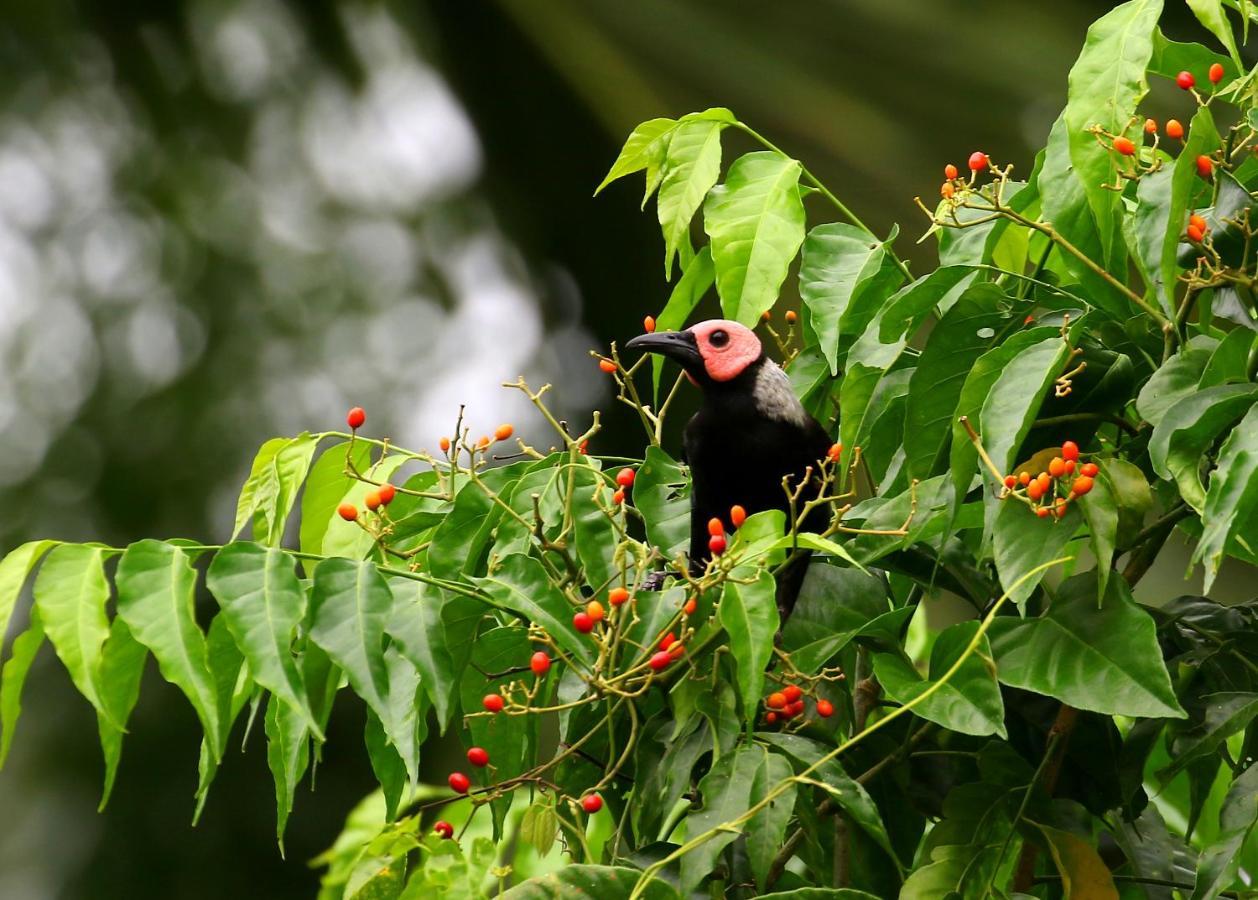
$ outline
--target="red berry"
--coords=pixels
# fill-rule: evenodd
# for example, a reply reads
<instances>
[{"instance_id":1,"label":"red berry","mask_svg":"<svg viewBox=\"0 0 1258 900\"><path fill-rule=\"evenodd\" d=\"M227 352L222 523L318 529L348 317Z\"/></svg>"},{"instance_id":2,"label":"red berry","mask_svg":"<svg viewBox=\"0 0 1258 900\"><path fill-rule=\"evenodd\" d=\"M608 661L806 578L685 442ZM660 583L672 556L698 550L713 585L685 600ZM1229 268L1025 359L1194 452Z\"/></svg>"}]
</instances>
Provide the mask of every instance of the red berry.
<instances>
[{"instance_id":1,"label":"red berry","mask_svg":"<svg viewBox=\"0 0 1258 900\"><path fill-rule=\"evenodd\" d=\"M1080 465L1080 474L1093 479L1099 472L1099 467L1094 463L1088 462Z\"/></svg>"},{"instance_id":2,"label":"red berry","mask_svg":"<svg viewBox=\"0 0 1258 900\"><path fill-rule=\"evenodd\" d=\"M1074 472L1076 467L1076 461L1072 459L1073 460L1066 460L1064 464L1064 470L1066 474L1070 474Z\"/></svg>"},{"instance_id":3,"label":"red berry","mask_svg":"<svg viewBox=\"0 0 1258 900\"><path fill-rule=\"evenodd\" d=\"M627 589L622 587L618 587L610 590L608 594L608 601L613 606L620 606L628 600L630 595Z\"/></svg>"},{"instance_id":4,"label":"red berry","mask_svg":"<svg viewBox=\"0 0 1258 900\"><path fill-rule=\"evenodd\" d=\"M380 494L377 490L371 490L364 496L364 505L370 510L374 511L381 505L382 501Z\"/></svg>"},{"instance_id":5,"label":"red berry","mask_svg":"<svg viewBox=\"0 0 1258 900\"><path fill-rule=\"evenodd\" d=\"M1006 475L1003 481L1006 488L1012 489L1016 486L1017 482L1017 478L1013 475Z\"/></svg>"},{"instance_id":6,"label":"red berry","mask_svg":"<svg viewBox=\"0 0 1258 900\"><path fill-rule=\"evenodd\" d=\"M485 767L489 762L489 754L484 748L478 747L472 747L467 752L467 758L470 764L477 767Z\"/></svg>"},{"instance_id":7,"label":"red berry","mask_svg":"<svg viewBox=\"0 0 1258 900\"><path fill-rule=\"evenodd\" d=\"M1224 68L1220 63L1216 62L1210 66L1208 73L1208 77L1211 83L1216 85L1221 82L1224 76Z\"/></svg>"},{"instance_id":8,"label":"red berry","mask_svg":"<svg viewBox=\"0 0 1258 900\"><path fill-rule=\"evenodd\" d=\"M358 509L354 504L346 502L339 505L337 511L341 518L347 521L355 521L358 515Z\"/></svg>"},{"instance_id":9,"label":"red berry","mask_svg":"<svg viewBox=\"0 0 1258 900\"><path fill-rule=\"evenodd\" d=\"M771 725L777 722L778 716L779 715L775 712L770 711L766 714L765 719L766 723Z\"/></svg>"},{"instance_id":10,"label":"red berry","mask_svg":"<svg viewBox=\"0 0 1258 900\"><path fill-rule=\"evenodd\" d=\"M624 489L617 489L612 496L612 501L614 505L619 505L623 504L625 497Z\"/></svg>"},{"instance_id":11,"label":"red berry","mask_svg":"<svg viewBox=\"0 0 1258 900\"><path fill-rule=\"evenodd\" d=\"M1055 507L1054 512L1057 518L1061 518L1065 516L1068 506L1068 500L1065 498L1058 498Z\"/></svg>"},{"instance_id":12,"label":"red berry","mask_svg":"<svg viewBox=\"0 0 1258 900\"><path fill-rule=\"evenodd\" d=\"M792 684L785 687L782 692L785 700L789 703L795 703L801 699L803 692L797 685Z\"/></svg>"},{"instance_id":13,"label":"red berry","mask_svg":"<svg viewBox=\"0 0 1258 900\"><path fill-rule=\"evenodd\" d=\"M1049 464L1049 472L1052 477L1057 478L1064 474L1065 470L1065 462L1059 457L1054 457Z\"/></svg>"},{"instance_id":14,"label":"red berry","mask_svg":"<svg viewBox=\"0 0 1258 900\"><path fill-rule=\"evenodd\" d=\"M643 323L644 331L648 333L653 333L656 329L656 323L654 318L648 315L644 319Z\"/></svg>"},{"instance_id":15,"label":"red berry","mask_svg":"<svg viewBox=\"0 0 1258 900\"><path fill-rule=\"evenodd\" d=\"M487 711L493 713L499 713L504 707L504 698L499 694L486 694L482 701L483 708Z\"/></svg>"},{"instance_id":16,"label":"red berry","mask_svg":"<svg viewBox=\"0 0 1258 900\"><path fill-rule=\"evenodd\" d=\"M635 480L635 471L631 468L626 467L620 470L616 476L616 483L625 489L632 486Z\"/></svg>"},{"instance_id":17,"label":"red berry","mask_svg":"<svg viewBox=\"0 0 1258 900\"><path fill-rule=\"evenodd\" d=\"M781 709L785 707L787 702L783 692L774 692L767 697L765 702L767 707L771 709Z\"/></svg>"},{"instance_id":18,"label":"red berry","mask_svg":"<svg viewBox=\"0 0 1258 900\"><path fill-rule=\"evenodd\" d=\"M1156 134L1158 127L1157 121L1151 118L1146 118L1143 127L1144 132L1148 134Z\"/></svg>"},{"instance_id":19,"label":"red berry","mask_svg":"<svg viewBox=\"0 0 1258 900\"><path fill-rule=\"evenodd\" d=\"M514 429L511 424L501 424L495 431L494 436L497 441L503 441L507 440L512 436Z\"/></svg>"},{"instance_id":20,"label":"red berry","mask_svg":"<svg viewBox=\"0 0 1258 900\"><path fill-rule=\"evenodd\" d=\"M585 612L578 612L573 617L573 625L576 630L581 633L586 634L590 633L594 627L594 620Z\"/></svg>"},{"instance_id":21,"label":"red berry","mask_svg":"<svg viewBox=\"0 0 1258 900\"><path fill-rule=\"evenodd\" d=\"M727 544L725 537L720 535L710 536L708 544L710 552L714 555L720 555L725 551Z\"/></svg>"},{"instance_id":22,"label":"red berry","mask_svg":"<svg viewBox=\"0 0 1258 900\"><path fill-rule=\"evenodd\" d=\"M723 536L725 532L723 523L719 518L713 517L707 522L707 529L710 536Z\"/></svg>"},{"instance_id":23,"label":"red berry","mask_svg":"<svg viewBox=\"0 0 1258 900\"><path fill-rule=\"evenodd\" d=\"M988 155L980 151L975 151L969 158L967 163L970 170L976 172L984 170L989 167L989 160Z\"/></svg>"},{"instance_id":24,"label":"red berry","mask_svg":"<svg viewBox=\"0 0 1258 900\"><path fill-rule=\"evenodd\" d=\"M390 483L386 482L379 487L376 492L378 494L381 505L388 505L394 498L396 494L396 487Z\"/></svg>"},{"instance_id":25,"label":"red berry","mask_svg":"<svg viewBox=\"0 0 1258 900\"><path fill-rule=\"evenodd\" d=\"M950 180L958 178L958 171L955 165L951 164L946 164L944 171L945 177Z\"/></svg>"},{"instance_id":26,"label":"red berry","mask_svg":"<svg viewBox=\"0 0 1258 900\"><path fill-rule=\"evenodd\" d=\"M582 807L587 814L594 814L602 810L603 802L600 795L596 794L589 794L582 798L581 803Z\"/></svg>"},{"instance_id":27,"label":"red berry","mask_svg":"<svg viewBox=\"0 0 1258 900\"><path fill-rule=\"evenodd\" d=\"M1191 242L1196 243L1201 243L1204 238L1204 234L1201 229L1194 225L1189 225L1186 230L1186 235Z\"/></svg>"},{"instance_id":28,"label":"red berry","mask_svg":"<svg viewBox=\"0 0 1258 900\"><path fill-rule=\"evenodd\" d=\"M360 428L365 422L366 418L366 414L364 409L360 407L354 407L348 413L346 419L348 426L352 429Z\"/></svg>"},{"instance_id":29,"label":"red berry","mask_svg":"<svg viewBox=\"0 0 1258 900\"><path fill-rule=\"evenodd\" d=\"M1210 157L1203 155L1198 155L1195 161L1197 172L1200 177L1208 179L1212 176L1214 168L1214 164Z\"/></svg>"},{"instance_id":30,"label":"red berry","mask_svg":"<svg viewBox=\"0 0 1258 900\"><path fill-rule=\"evenodd\" d=\"M668 651L659 651L650 657L648 664L651 669L657 671L661 670L668 666L673 658Z\"/></svg>"},{"instance_id":31,"label":"red berry","mask_svg":"<svg viewBox=\"0 0 1258 900\"><path fill-rule=\"evenodd\" d=\"M1041 518L1045 518L1050 515L1050 511L1048 507L1039 507L1035 509L1036 515Z\"/></svg>"},{"instance_id":32,"label":"red berry","mask_svg":"<svg viewBox=\"0 0 1258 900\"><path fill-rule=\"evenodd\" d=\"M747 516L746 510L740 505L733 505L730 510L729 517L732 524L735 529L741 527Z\"/></svg>"},{"instance_id":33,"label":"red berry","mask_svg":"<svg viewBox=\"0 0 1258 900\"><path fill-rule=\"evenodd\" d=\"M831 446L827 452L827 457L833 462L838 462L841 456L843 448L841 443L836 443Z\"/></svg>"},{"instance_id":34,"label":"red berry","mask_svg":"<svg viewBox=\"0 0 1258 900\"><path fill-rule=\"evenodd\" d=\"M830 701L823 699L817 701L816 707L818 715L823 718L829 718L834 712L834 706Z\"/></svg>"},{"instance_id":35,"label":"red berry","mask_svg":"<svg viewBox=\"0 0 1258 900\"><path fill-rule=\"evenodd\" d=\"M1136 150L1135 144L1129 139L1124 136L1119 136L1114 139L1112 147L1122 155L1131 156L1135 154Z\"/></svg>"},{"instance_id":36,"label":"red berry","mask_svg":"<svg viewBox=\"0 0 1258 900\"><path fill-rule=\"evenodd\" d=\"M599 361L599 368L605 373L610 374L617 371L617 366L612 360L604 358Z\"/></svg>"},{"instance_id":37,"label":"red berry","mask_svg":"<svg viewBox=\"0 0 1258 900\"><path fill-rule=\"evenodd\" d=\"M1092 489L1094 482L1092 477L1085 475L1081 475L1075 479L1071 489L1072 494L1079 496L1085 495Z\"/></svg>"},{"instance_id":38,"label":"red berry","mask_svg":"<svg viewBox=\"0 0 1258 900\"><path fill-rule=\"evenodd\" d=\"M804 710L805 705L803 700L801 699L790 704L788 711L792 716L801 714Z\"/></svg>"},{"instance_id":39,"label":"red berry","mask_svg":"<svg viewBox=\"0 0 1258 900\"><path fill-rule=\"evenodd\" d=\"M1191 72L1186 71L1182 71L1177 74L1175 81L1182 90L1189 90L1195 86L1195 78Z\"/></svg>"},{"instance_id":40,"label":"red berry","mask_svg":"<svg viewBox=\"0 0 1258 900\"><path fill-rule=\"evenodd\" d=\"M665 651L670 649L677 640L676 634L673 632L669 632L659 641L659 649Z\"/></svg>"},{"instance_id":41,"label":"red berry","mask_svg":"<svg viewBox=\"0 0 1258 900\"><path fill-rule=\"evenodd\" d=\"M697 608L697 601L693 598L688 599L683 607L683 613L687 616L694 614Z\"/></svg>"},{"instance_id":42,"label":"red berry","mask_svg":"<svg viewBox=\"0 0 1258 900\"><path fill-rule=\"evenodd\" d=\"M668 651L674 659L680 658L684 654L685 650L684 645L680 640L671 645Z\"/></svg>"},{"instance_id":43,"label":"red berry","mask_svg":"<svg viewBox=\"0 0 1258 900\"><path fill-rule=\"evenodd\" d=\"M448 783L451 789L457 793L462 794L466 794L470 788L470 779L464 774L460 772L453 772L448 777Z\"/></svg>"},{"instance_id":44,"label":"red berry","mask_svg":"<svg viewBox=\"0 0 1258 900\"><path fill-rule=\"evenodd\" d=\"M1076 443L1068 440L1062 444L1062 458L1065 460L1077 460L1079 456L1079 449Z\"/></svg>"},{"instance_id":45,"label":"red berry","mask_svg":"<svg viewBox=\"0 0 1258 900\"><path fill-rule=\"evenodd\" d=\"M449 822L443 821L439 821L434 824L433 831L443 839L452 839L454 832L453 826Z\"/></svg>"},{"instance_id":46,"label":"red berry","mask_svg":"<svg viewBox=\"0 0 1258 900\"><path fill-rule=\"evenodd\" d=\"M530 662L530 667L534 674L540 677L547 673L551 665L551 661L547 653L539 650L532 655Z\"/></svg>"},{"instance_id":47,"label":"red berry","mask_svg":"<svg viewBox=\"0 0 1258 900\"><path fill-rule=\"evenodd\" d=\"M1169 138L1180 139L1184 136L1184 127L1178 120L1170 119L1166 125L1166 133Z\"/></svg>"},{"instance_id":48,"label":"red berry","mask_svg":"<svg viewBox=\"0 0 1258 900\"><path fill-rule=\"evenodd\" d=\"M593 622L597 623L603 621L605 617L605 610L602 604L596 600L592 600L587 603L586 609L586 613Z\"/></svg>"}]
</instances>

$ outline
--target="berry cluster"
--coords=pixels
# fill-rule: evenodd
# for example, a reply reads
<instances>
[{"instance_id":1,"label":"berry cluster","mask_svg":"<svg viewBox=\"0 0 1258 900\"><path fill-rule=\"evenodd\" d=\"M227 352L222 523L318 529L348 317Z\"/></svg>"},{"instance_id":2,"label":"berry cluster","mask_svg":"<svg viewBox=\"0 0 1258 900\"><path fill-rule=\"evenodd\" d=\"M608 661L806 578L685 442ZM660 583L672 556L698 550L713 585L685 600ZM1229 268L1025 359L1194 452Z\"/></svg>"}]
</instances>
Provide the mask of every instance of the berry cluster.
<instances>
[{"instance_id":1,"label":"berry cluster","mask_svg":"<svg viewBox=\"0 0 1258 900\"><path fill-rule=\"evenodd\" d=\"M1095 462L1079 462L1080 451L1076 442L1067 440L1062 446L1061 454L1050 461L1047 470L1033 476L1029 470L1005 476L1003 480L1005 488L1002 498L1014 497L1028 503L1038 517L1046 518L1052 515L1059 518L1065 515L1071 502L1092 490L1099 468Z\"/></svg>"},{"instance_id":2,"label":"berry cluster","mask_svg":"<svg viewBox=\"0 0 1258 900\"><path fill-rule=\"evenodd\" d=\"M766 710L764 716L766 724L773 725L780 722L784 723L803 715L805 711L804 691L797 684L786 684L782 690L771 693L763 700ZM834 705L828 699L818 698L815 705L817 715L822 718L829 718L834 712Z\"/></svg>"},{"instance_id":3,"label":"berry cluster","mask_svg":"<svg viewBox=\"0 0 1258 900\"><path fill-rule=\"evenodd\" d=\"M1197 214L1192 214L1189 218L1189 224L1186 230L1186 235L1189 240L1198 244L1202 243L1209 229L1208 223L1204 218Z\"/></svg>"}]
</instances>

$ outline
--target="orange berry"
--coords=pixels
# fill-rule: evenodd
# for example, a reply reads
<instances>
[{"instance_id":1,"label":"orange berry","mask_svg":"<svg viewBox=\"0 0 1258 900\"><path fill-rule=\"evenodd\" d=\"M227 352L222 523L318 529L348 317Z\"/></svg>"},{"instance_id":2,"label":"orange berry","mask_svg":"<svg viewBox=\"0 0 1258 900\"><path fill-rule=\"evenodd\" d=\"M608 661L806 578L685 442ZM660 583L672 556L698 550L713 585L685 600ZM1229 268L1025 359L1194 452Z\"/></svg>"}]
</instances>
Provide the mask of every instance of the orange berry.
<instances>
[{"instance_id":1,"label":"orange berry","mask_svg":"<svg viewBox=\"0 0 1258 900\"><path fill-rule=\"evenodd\" d=\"M450 438L443 436L439 441L440 450L444 453L448 452L451 446Z\"/></svg>"},{"instance_id":2,"label":"orange berry","mask_svg":"<svg viewBox=\"0 0 1258 900\"><path fill-rule=\"evenodd\" d=\"M1195 77L1191 72L1185 71L1180 71L1177 75L1175 80L1178 86L1184 90L1189 90L1195 86Z\"/></svg>"},{"instance_id":3,"label":"orange berry","mask_svg":"<svg viewBox=\"0 0 1258 900\"><path fill-rule=\"evenodd\" d=\"M782 692L787 702L793 703L799 700L802 696L803 692L797 685L792 684L786 686Z\"/></svg>"},{"instance_id":4,"label":"orange berry","mask_svg":"<svg viewBox=\"0 0 1258 900\"><path fill-rule=\"evenodd\" d=\"M1048 507L1036 507L1035 511L1036 515L1041 518L1045 518L1050 515L1050 511Z\"/></svg>"},{"instance_id":5,"label":"orange berry","mask_svg":"<svg viewBox=\"0 0 1258 900\"><path fill-rule=\"evenodd\" d=\"M677 643L672 644L668 651L673 658L677 659L684 655L684 644L680 641L675 642Z\"/></svg>"},{"instance_id":6,"label":"orange berry","mask_svg":"<svg viewBox=\"0 0 1258 900\"><path fill-rule=\"evenodd\" d=\"M1030 473L1025 471L1019 474L1019 483L1023 486L1027 486L1031 479Z\"/></svg>"},{"instance_id":7,"label":"orange berry","mask_svg":"<svg viewBox=\"0 0 1258 900\"><path fill-rule=\"evenodd\" d=\"M655 319L649 315L643 319L643 327L645 332L652 333L656 331L656 324Z\"/></svg>"},{"instance_id":8,"label":"orange berry","mask_svg":"<svg viewBox=\"0 0 1258 900\"><path fill-rule=\"evenodd\" d=\"M1049 474L1054 478L1058 478L1065 472L1064 461L1059 457L1054 457L1049 464Z\"/></svg>"},{"instance_id":9,"label":"orange berry","mask_svg":"<svg viewBox=\"0 0 1258 900\"><path fill-rule=\"evenodd\" d=\"M715 535L709 538L708 547L713 556L718 556L724 552L727 546L725 536Z\"/></svg>"},{"instance_id":10,"label":"orange berry","mask_svg":"<svg viewBox=\"0 0 1258 900\"><path fill-rule=\"evenodd\" d=\"M683 613L687 616L693 615L697 608L697 601L692 597L686 601L683 607Z\"/></svg>"},{"instance_id":11,"label":"orange berry","mask_svg":"<svg viewBox=\"0 0 1258 900\"><path fill-rule=\"evenodd\" d=\"M1204 234L1201 229L1194 225L1189 225L1186 230L1186 235L1189 240L1194 243L1201 243L1204 238Z\"/></svg>"},{"instance_id":12,"label":"orange berry","mask_svg":"<svg viewBox=\"0 0 1258 900\"><path fill-rule=\"evenodd\" d=\"M1125 136L1117 136L1113 142L1113 149L1123 155L1130 156L1135 155L1136 148L1133 142Z\"/></svg>"},{"instance_id":13,"label":"orange berry","mask_svg":"<svg viewBox=\"0 0 1258 900\"><path fill-rule=\"evenodd\" d=\"M623 504L625 496L623 489L619 489L613 493L612 498L613 504L618 505Z\"/></svg>"},{"instance_id":14,"label":"orange berry","mask_svg":"<svg viewBox=\"0 0 1258 900\"><path fill-rule=\"evenodd\" d=\"M1216 85L1221 82L1224 76L1224 68L1220 63L1216 62L1210 66L1208 73L1208 77L1211 83Z\"/></svg>"},{"instance_id":15,"label":"orange berry","mask_svg":"<svg viewBox=\"0 0 1258 900\"><path fill-rule=\"evenodd\" d=\"M1168 137L1175 139L1181 139L1184 135L1184 127L1177 119L1171 119L1167 121L1165 130Z\"/></svg>"},{"instance_id":16,"label":"orange berry","mask_svg":"<svg viewBox=\"0 0 1258 900\"><path fill-rule=\"evenodd\" d=\"M718 518L714 517L707 522L707 529L710 536L723 536L725 533L723 522Z\"/></svg>"},{"instance_id":17,"label":"orange berry","mask_svg":"<svg viewBox=\"0 0 1258 900\"><path fill-rule=\"evenodd\" d=\"M1065 460L1077 460L1079 456L1079 449L1076 443L1068 440L1063 443L1062 448L1062 458Z\"/></svg>"},{"instance_id":18,"label":"orange berry","mask_svg":"<svg viewBox=\"0 0 1258 900\"><path fill-rule=\"evenodd\" d=\"M631 468L626 467L621 469L617 474L615 479L617 484L624 488L632 486L635 480L635 471Z\"/></svg>"},{"instance_id":19,"label":"orange berry","mask_svg":"<svg viewBox=\"0 0 1258 900\"><path fill-rule=\"evenodd\" d=\"M761 319L763 322L767 322L771 320L772 316L771 310L765 310L761 315Z\"/></svg>"},{"instance_id":20,"label":"orange berry","mask_svg":"<svg viewBox=\"0 0 1258 900\"><path fill-rule=\"evenodd\" d=\"M490 438L486 435L482 435L478 440L476 444L476 448L482 450L488 447L490 443Z\"/></svg>"},{"instance_id":21,"label":"orange berry","mask_svg":"<svg viewBox=\"0 0 1258 900\"><path fill-rule=\"evenodd\" d=\"M599 368L605 373L611 374L617 371L617 366L612 360L604 358L599 360Z\"/></svg>"},{"instance_id":22,"label":"orange berry","mask_svg":"<svg viewBox=\"0 0 1258 900\"><path fill-rule=\"evenodd\" d=\"M945 166L944 171L945 177L950 180L958 178L958 171L955 165L950 163Z\"/></svg>"},{"instance_id":23,"label":"orange berry","mask_svg":"<svg viewBox=\"0 0 1258 900\"><path fill-rule=\"evenodd\" d=\"M1074 472L1076 467L1076 461L1072 459L1073 460L1066 460L1064 464L1064 468L1065 474L1070 474Z\"/></svg>"},{"instance_id":24,"label":"orange berry","mask_svg":"<svg viewBox=\"0 0 1258 900\"><path fill-rule=\"evenodd\" d=\"M394 498L396 494L396 490L395 486L387 482L377 487L377 492L381 505L387 506Z\"/></svg>"},{"instance_id":25,"label":"orange berry","mask_svg":"<svg viewBox=\"0 0 1258 900\"><path fill-rule=\"evenodd\" d=\"M1054 511L1057 518L1062 518L1066 514L1068 506L1068 502L1066 498L1059 498L1056 502L1055 509Z\"/></svg>"},{"instance_id":26,"label":"orange berry","mask_svg":"<svg viewBox=\"0 0 1258 900\"><path fill-rule=\"evenodd\" d=\"M1146 118L1143 127L1144 132L1148 134L1156 134L1158 127L1157 121L1152 118Z\"/></svg>"},{"instance_id":27,"label":"orange berry","mask_svg":"<svg viewBox=\"0 0 1258 900\"><path fill-rule=\"evenodd\" d=\"M1208 223L1203 217L1197 214L1192 214L1189 218L1189 224L1198 228L1203 233L1208 230Z\"/></svg>"},{"instance_id":28,"label":"orange berry","mask_svg":"<svg viewBox=\"0 0 1258 900\"><path fill-rule=\"evenodd\" d=\"M1094 463L1089 462L1081 464L1080 468L1080 474L1093 479L1099 472L1099 467Z\"/></svg>"},{"instance_id":29,"label":"orange berry","mask_svg":"<svg viewBox=\"0 0 1258 900\"><path fill-rule=\"evenodd\" d=\"M841 456L843 448L842 443L836 443L831 446L827 452L828 459L833 462L838 462Z\"/></svg>"},{"instance_id":30,"label":"orange berry","mask_svg":"<svg viewBox=\"0 0 1258 900\"><path fill-rule=\"evenodd\" d=\"M1028 484L1026 489L1028 498L1033 501L1038 501L1043 495L1044 491L1037 480Z\"/></svg>"},{"instance_id":31,"label":"orange berry","mask_svg":"<svg viewBox=\"0 0 1258 900\"><path fill-rule=\"evenodd\" d=\"M579 451L582 455L586 455L588 453L589 443L590 443L589 439L584 439L581 443L578 448Z\"/></svg>"},{"instance_id":32,"label":"orange berry","mask_svg":"<svg viewBox=\"0 0 1258 900\"><path fill-rule=\"evenodd\" d=\"M354 504L346 502L339 505L337 511L341 518L347 521L356 521L358 514L358 509Z\"/></svg>"},{"instance_id":33,"label":"orange berry","mask_svg":"<svg viewBox=\"0 0 1258 900\"><path fill-rule=\"evenodd\" d=\"M1052 481L1051 476L1046 472L1040 472L1036 479L1042 489L1046 492L1050 490Z\"/></svg>"},{"instance_id":34,"label":"orange berry","mask_svg":"<svg viewBox=\"0 0 1258 900\"><path fill-rule=\"evenodd\" d=\"M817 701L816 707L818 715L823 718L827 718L834 713L834 706L830 701L823 699Z\"/></svg>"},{"instance_id":35,"label":"orange berry","mask_svg":"<svg viewBox=\"0 0 1258 900\"><path fill-rule=\"evenodd\" d=\"M610 605L615 606L621 605L629 599L630 595L628 590L622 587L619 587L611 589L608 593L608 601Z\"/></svg>"},{"instance_id":36,"label":"orange berry","mask_svg":"<svg viewBox=\"0 0 1258 900\"><path fill-rule=\"evenodd\" d=\"M1198 175L1203 178L1208 179L1212 176L1214 168L1214 164L1210 157L1205 155L1200 155L1196 157L1195 163Z\"/></svg>"},{"instance_id":37,"label":"orange berry","mask_svg":"<svg viewBox=\"0 0 1258 900\"><path fill-rule=\"evenodd\" d=\"M785 320L789 326L797 323L798 315L794 310L787 310L784 315Z\"/></svg>"},{"instance_id":38,"label":"orange berry","mask_svg":"<svg viewBox=\"0 0 1258 900\"><path fill-rule=\"evenodd\" d=\"M512 435L514 431L512 424L501 424L495 431L494 436L496 441L504 441L509 439Z\"/></svg>"},{"instance_id":39,"label":"orange berry","mask_svg":"<svg viewBox=\"0 0 1258 900\"><path fill-rule=\"evenodd\" d=\"M773 709L783 709L786 705L787 701L783 692L774 692L767 697L765 703L768 708Z\"/></svg>"},{"instance_id":40,"label":"orange berry","mask_svg":"<svg viewBox=\"0 0 1258 900\"><path fill-rule=\"evenodd\" d=\"M1071 489L1072 494L1079 496L1085 495L1092 489L1094 482L1092 477L1085 475L1081 475L1075 479Z\"/></svg>"},{"instance_id":41,"label":"orange berry","mask_svg":"<svg viewBox=\"0 0 1258 900\"><path fill-rule=\"evenodd\" d=\"M348 411L346 420L349 427L355 430L359 428L365 423L366 417L364 409L360 407L355 407Z\"/></svg>"},{"instance_id":42,"label":"orange berry","mask_svg":"<svg viewBox=\"0 0 1258 900\"><path fill-rule=\"evenodd\" d=\"M1012 489L1016 486L1017 482L1016 476L1012 475L1007 475L1004 479L1004 484L1006 488Z\"/></svg>"},{"instance_id":43,"label":"orange berry","mask_svg":"<svg viewBox=\"0 0 1258 900\"><path fill-rule=\"evenodd\" d=\"M605 617L605 609L599 601L595 600L590 600L586 606L586 614L593 622L597 623L603 621Z\"/></svg>"},{"instance_id":44,"label":"orange berry","mask_svg":"<svg viewBox=\"0 0 1258 900\"><path fill-rule=\"evenodd\" d=\"M381 496L377 490L371 490L364 496L364 505L370 510L375 511L381 504Z\"/></svg>"},{"instance_id":45,"label":"orange berry","mask_svg":"<svg viewBox=\"0 0 1258 900\"><path fill-rule=\"evenodd\" d=\"M741 527L747 516L746 510L740 505L735 505L731 507L729 515L730 520L735 529Z\"/></svg>"},{"instance_id":46,"label":"orange berry","mask_svg":"<svg viewBox=\"0 0 1258 900\"><path fill-rule=\"evenodd\" d=\"M990 163L989 158L986 154L980 151L975 151L968 159L967 164L971 171L977 172L988 168Z\"/></svg>"},{"instance_id":47,"label":"orange berry","mask_svg":"<svg viewBox=\"0 0 1258 900\"><path fill-rule=\"evenodd\" d=\"M551 665L551 661L547 653L539 650L534 653L530 660L530 667L534 674L540 677L547 673Z\"/></svg>"},{"instance_id":48,"label":"orange berry","mask_svg":"<svg viewBox=\"0 0 1258 900\"><path fill-rule=\"evenodd\" d=\"M951 199L955 193L955 188L951 182L945 182L941 185L940 192L941 196L945 199Z\"/></svg>"}]
</instances>

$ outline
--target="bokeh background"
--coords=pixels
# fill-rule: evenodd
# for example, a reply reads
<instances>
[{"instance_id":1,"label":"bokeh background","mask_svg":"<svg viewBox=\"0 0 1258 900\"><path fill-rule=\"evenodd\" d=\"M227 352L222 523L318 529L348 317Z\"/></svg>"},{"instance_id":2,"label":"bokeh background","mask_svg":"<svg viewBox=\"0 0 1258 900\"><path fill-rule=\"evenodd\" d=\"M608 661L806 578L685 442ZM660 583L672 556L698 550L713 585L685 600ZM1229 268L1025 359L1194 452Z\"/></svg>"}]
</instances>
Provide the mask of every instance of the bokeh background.
<instances>
[{"instance_id":1,"label":"bokeh background","mask_svg":"<svg viewBox=\"0 0 1258 900\"><path fill-rule=\"evenodd\" d=\"M1026 172L1064 100L1066 74L1090 22L1112 4L1077 0L1038 4L985 0L843 0L765 3L754 0L439 0L301 4L284 0L7 0L0 15L0 551L34 536L127 542L151 535L226 540L236 493L257 445L270 436L339 427L348 405L366 406L371 432L430 447L466 402L474 431L512 420L526 435L542 433L502 380L555 381L560 411L576 419L601 405L610 412L601 450L637 449L629 420L615 413L588 350L631 335L668 297L653 209L641 214L637 179L590 197L629 129L641 119L724 105L805 162L880 233L901 222L900 250L921 267L933 260L911 198L935 194L943 165L980 148ZM260 729L220 773L200 826L190 828L197 750L196 719L180 695L150 672L130 730L111 807L97 815L100 767L93 714L45 648L31 677L16 748L0 780L0 898L313 898L318 877L306 862L330 843L351 805L374 785L361 744L362 712L347 702L337 708L315 794L300 790L283 860L273 840L274 805ZM1188 14L1173 3L1165 30L1192 34ZM438 774L446 747L435 744L424 760ZM745 148L730 134L726 159Z\"/></svg>"}]
</instances>

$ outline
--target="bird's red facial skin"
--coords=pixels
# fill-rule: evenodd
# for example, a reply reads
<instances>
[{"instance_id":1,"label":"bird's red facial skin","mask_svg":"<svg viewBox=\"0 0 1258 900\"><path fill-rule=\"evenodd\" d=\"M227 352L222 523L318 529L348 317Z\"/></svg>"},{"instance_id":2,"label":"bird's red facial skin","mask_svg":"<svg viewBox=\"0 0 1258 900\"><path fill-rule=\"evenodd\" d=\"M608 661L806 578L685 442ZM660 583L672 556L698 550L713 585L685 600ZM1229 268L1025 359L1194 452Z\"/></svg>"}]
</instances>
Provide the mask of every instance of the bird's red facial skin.
<instances>
[{"instance_id":1,"label":"bird's red facial skin","mask_svg":"<svg viewBox=\"0 0 1258 900\"><path fill-rule=\"evenodd\" d=\"M700 355L703 360L706 373L713 381L722 382L734 379L761 356L762 348L759 340L751 330L736 322L728 320L708 320L694 325L688 330L695 337Z\"/></svg>"}]
</instances>

